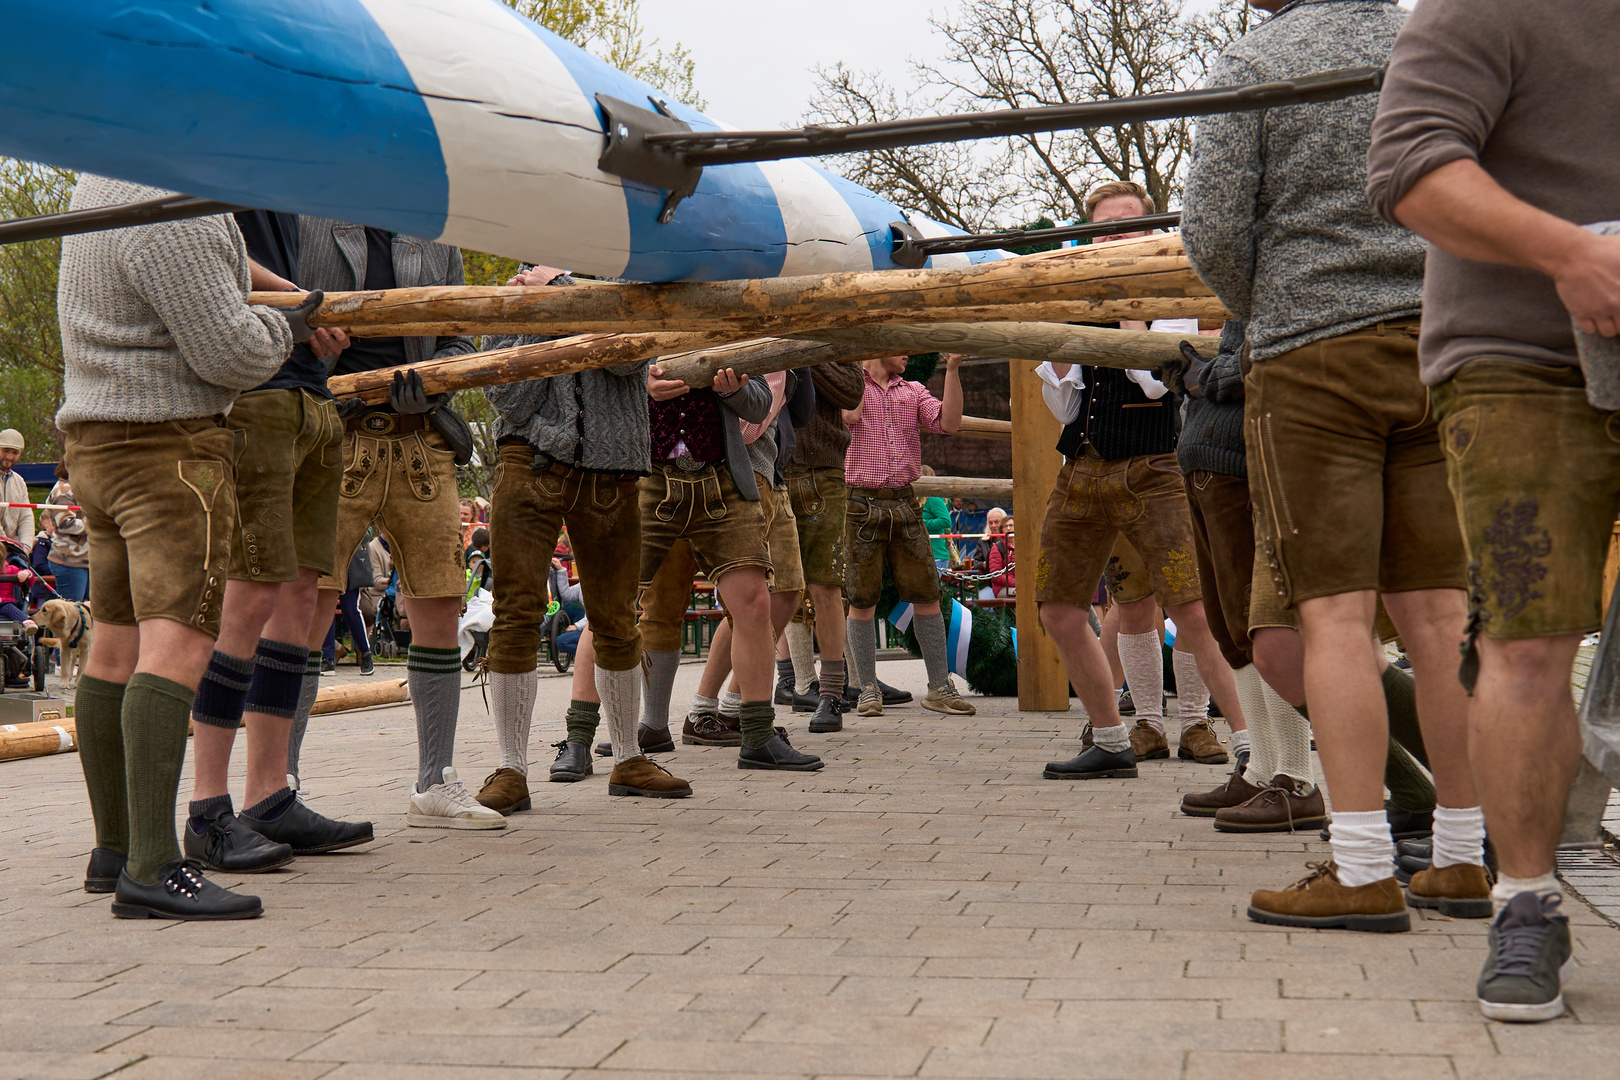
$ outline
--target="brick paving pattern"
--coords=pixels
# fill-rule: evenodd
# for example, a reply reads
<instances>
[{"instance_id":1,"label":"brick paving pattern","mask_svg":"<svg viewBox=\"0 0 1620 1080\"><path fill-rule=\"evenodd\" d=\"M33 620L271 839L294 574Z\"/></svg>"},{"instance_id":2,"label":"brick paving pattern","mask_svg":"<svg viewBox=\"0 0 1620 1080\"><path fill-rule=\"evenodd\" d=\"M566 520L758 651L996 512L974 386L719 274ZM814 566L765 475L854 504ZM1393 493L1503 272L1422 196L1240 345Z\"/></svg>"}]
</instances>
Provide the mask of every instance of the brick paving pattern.
<instances>
[{"instance_id":1,"label":"brick paving pattern","mask_svg":"<svg viewBox=\"0 0 1620 1080\"><path fill-rule=\"evenodd\" d=\"M1327 846L1307 837L1223 835L1175 810L1180 793L1214 787L1225 770L1177 761L1144 763L1138 781L1043 782L1041 764L1074 753L1082 716L1019 715L1012 700L980 700L978 718L941 717L907 705L834 736L795 736L830 762L814 775L737 771L734 750L682 746L665 760L697 793L683 802L609 798L604 770L579 785L546 784L547 740L560 738L568 680L545 679L536 715L534 809L497 833L405 829L406 778L415 772L414 726L408 706L315 718L304 754L316 809L377 821L376 843L255 877L219 880L263 895L268 915L254 922L186 925L112 920L106 899L79 890L92 836L76 754L0 764L0 1076L185 1080L192 1077L418 1080L697 1077L1177 1078L1305 1076L1313 1080L1612 1076L1620 1046L1620 930L1572 896L1576 971L1568 986L1571 1015L1548 1025L1514 1026L1484 1022L1473 999L1486 924L1415 913L1412 934L1299 933L1250 923L1242 914L1249 891L1293 881ZM458 769L474 788L496 758L479 691L465 692ZM883 664L885 679L920 693L921 662ZM676 701L689 700L698 668L682 667Z\"/></svg>"}]
</instances>

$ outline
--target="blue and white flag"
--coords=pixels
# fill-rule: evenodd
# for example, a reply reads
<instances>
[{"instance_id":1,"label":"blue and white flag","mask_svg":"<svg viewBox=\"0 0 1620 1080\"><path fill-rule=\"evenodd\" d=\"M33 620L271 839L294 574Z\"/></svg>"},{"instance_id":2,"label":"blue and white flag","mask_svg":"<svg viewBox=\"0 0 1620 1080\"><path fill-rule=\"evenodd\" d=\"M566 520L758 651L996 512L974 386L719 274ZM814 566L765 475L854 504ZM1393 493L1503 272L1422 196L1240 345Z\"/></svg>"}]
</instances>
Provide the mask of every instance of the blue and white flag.
<instances>
[{"instance_id":1,"label":"blue and white flag","mask_svg":"<svg viewBox=\"0 0 1620 1080\"><path fill-rule=\"evenodd\" d=\"M943 599L942 604L942 613L948 610L947 639L947 656L950 672L965 678L973 624L973 610L952 599ZM901 601L889 612L885 619L898 631L904 631L910 627L914 614L914 607L911 603ZM1016 650L1016 630L1013 643Z\"/></svg>"},{"instance_id":2,"label":"blue and white flag","mask_svg":"<svg viewBox=\"0 0 1620 1080\"><path fill-rule=\"evenodd\" d=\"M598 170L606 130L596 93L650 108L656 100L696 130L721 130L721 124L601 61L494 0L13 0L5 5L6 61L0 68L0 152L237 204L328 217L597 275L651 281L751 278L892 267L889 225L905 216L926 236L953 232L803 160L710 167L667 225L655 221L668 192ZM936 256L931 266L962 265L1001 257L1001 253Z\"/></svg>"}]
</instances>

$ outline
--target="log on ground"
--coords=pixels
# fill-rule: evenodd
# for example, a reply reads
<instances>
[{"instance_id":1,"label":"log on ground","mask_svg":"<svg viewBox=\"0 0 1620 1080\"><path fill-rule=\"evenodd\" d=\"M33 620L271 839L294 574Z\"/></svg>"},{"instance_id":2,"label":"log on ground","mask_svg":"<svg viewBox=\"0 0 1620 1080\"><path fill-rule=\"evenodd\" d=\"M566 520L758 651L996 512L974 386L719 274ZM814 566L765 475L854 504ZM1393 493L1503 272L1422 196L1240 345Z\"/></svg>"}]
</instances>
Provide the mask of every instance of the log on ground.
<instances>
[{"instance_id":1,"label":"log on ground","mask_svg":"<svg viewBox=\"0 0 1620 1080\"><path fill-rule=\"evenodd\" d=\"M75 722L71 717L58 720L43 721L0 727L0 760L16 760L65 752L78 749Z\"/></svg>"},{"instance_id":2,"label":"log on ground","mask_svg":"<svg viewBox=\"0 0 1620 1080\"><path fill-rule=\"evenodd\" d=\"M340 684L323 688L318 692L312 711L312 716L387 704L399 703L408 700L407 680L391 679L380 682Z\"/></svg>"}]
</instances>

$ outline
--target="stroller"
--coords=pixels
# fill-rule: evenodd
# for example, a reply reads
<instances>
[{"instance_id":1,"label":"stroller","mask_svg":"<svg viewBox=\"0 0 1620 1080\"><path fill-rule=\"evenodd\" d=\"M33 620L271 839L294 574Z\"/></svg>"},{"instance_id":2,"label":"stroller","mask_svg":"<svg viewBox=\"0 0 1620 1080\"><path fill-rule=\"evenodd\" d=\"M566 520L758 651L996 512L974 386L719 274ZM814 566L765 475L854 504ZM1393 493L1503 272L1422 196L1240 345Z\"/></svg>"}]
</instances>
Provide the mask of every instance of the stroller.
<instances>
[{"instance_id":1,"label":"stroller","mask_svg":"<svg viewBox=\"0 0 1620 1080\"><path fill-rule=\"evenodd\" d=\"M582 606L571 601L561 605L544 619L541 629L541 642L547 659L559 673L566 673L574 660L581 631L569 628L584 618L584 610Z\"/></svg>"},{"instance_id":2,"label":"stroller","mask_svg":"<svg viewBox=\"0 0 1620 1080\"><path fill-rule=\"evenodd\" d=\"M384 595L377 605L374 627L373 653L377 656L392 659L404 656L411 640L411 633L408 622L399 610L395 594L389 592Z\"/></svg>"},{"instance_id":3,"label":"stroller","mask_svg":"<svg viewBox=\"0 0 1620 1080\"><path fill-rule=\"evenodd\" d=\"M44 635L40 630L26 627L23 620L0 615L0 668L4 669L0 682L0 694L6 689L32 689L39 694L44 692L50 649L43 641ZM0 537L0 586L15 586L25 584L19 578L18 570L28 570L28 552L13 539ZM0 597L0 602L20 613L27 602L26 598L13 601L6 597Z\"/></svg>"}]
</instances>

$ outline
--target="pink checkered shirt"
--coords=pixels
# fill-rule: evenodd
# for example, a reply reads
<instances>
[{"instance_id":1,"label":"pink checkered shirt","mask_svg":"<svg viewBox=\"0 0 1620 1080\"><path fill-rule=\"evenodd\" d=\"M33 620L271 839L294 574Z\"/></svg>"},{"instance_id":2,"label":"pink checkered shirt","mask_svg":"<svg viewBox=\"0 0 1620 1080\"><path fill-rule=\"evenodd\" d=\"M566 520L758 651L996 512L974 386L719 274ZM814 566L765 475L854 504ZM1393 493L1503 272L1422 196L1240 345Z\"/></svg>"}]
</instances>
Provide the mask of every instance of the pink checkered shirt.
<instances>
[{"instance_id":1,"label":"pink checkered shirt","mask_svg":"<svg viewBox=\"0 0 1620 1080\"><path fill-rule=\"evenodd\" d=\"M943 404L921 384L894 375L886 385L879 385L868 370L864 375L864 392L861 421L848 426L852 438L845 458L845 483L852 487L881 488L902 488L917 480L921 474L920 430L943 433L939 420Z\"/></svg>"}]
</instances>

